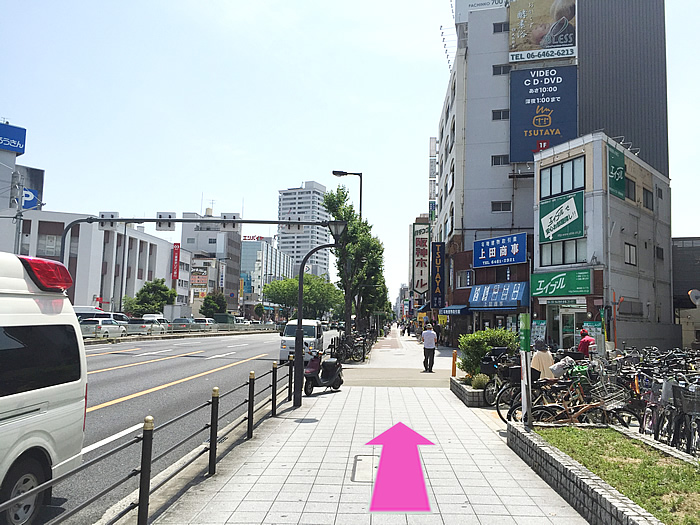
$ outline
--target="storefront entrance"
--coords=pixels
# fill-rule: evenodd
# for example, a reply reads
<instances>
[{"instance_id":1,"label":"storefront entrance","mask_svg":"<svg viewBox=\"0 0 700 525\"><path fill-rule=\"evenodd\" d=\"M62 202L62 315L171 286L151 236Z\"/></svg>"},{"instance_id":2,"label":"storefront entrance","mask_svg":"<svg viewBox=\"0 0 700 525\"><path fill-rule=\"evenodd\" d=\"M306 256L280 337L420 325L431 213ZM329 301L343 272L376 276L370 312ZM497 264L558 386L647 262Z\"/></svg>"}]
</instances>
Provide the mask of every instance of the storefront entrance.
<instances>
[{"instance_id":1,"label":"storefront entrance","mask_svg":"<svg viewBox=\"0 0 700 525\"><path fill-rule=\"evenodd\" d=\"M587 312L585 308L568 306L564 305L548 304L546 317L547 321L547 336L549 344L558 346L558 348L569 349L577 346L580 339L580 330L583 328L584 322L589 320Z\"/></svg>"}]
</instances>

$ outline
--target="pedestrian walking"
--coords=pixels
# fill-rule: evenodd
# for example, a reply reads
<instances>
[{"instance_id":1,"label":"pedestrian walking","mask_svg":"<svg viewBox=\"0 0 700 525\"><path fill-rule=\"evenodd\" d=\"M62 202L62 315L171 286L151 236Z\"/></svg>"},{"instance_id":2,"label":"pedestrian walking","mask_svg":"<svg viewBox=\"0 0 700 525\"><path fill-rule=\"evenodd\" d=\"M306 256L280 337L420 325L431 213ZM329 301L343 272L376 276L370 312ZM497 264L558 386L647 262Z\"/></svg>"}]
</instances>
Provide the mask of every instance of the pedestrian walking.
<instances>
[{"instance_id":1,"label":"pedestrian walking","mask_svg":"<svg viewBox=\"0 0 700 525\"><path fill-rule=\"evenodd\" d=\"M423 363L425 372L433 373L433 369L436 345L437 335L433 330L431 324L427 324L426 329L422 332L421 337L424 349L424 359Z\"/></svg>"},{"instance_id":2,"label":"pedestrian walking","mask_svg":"<svg viewBox=\"0 0 700 525\"><path fill-rule=\"evenodd\" d=\"M434 331L436 332L437 336L437 342L436 346L438 346L442 344L442 328L439 323L436 323L434 327Z\"/></svg>"}]
</instances>

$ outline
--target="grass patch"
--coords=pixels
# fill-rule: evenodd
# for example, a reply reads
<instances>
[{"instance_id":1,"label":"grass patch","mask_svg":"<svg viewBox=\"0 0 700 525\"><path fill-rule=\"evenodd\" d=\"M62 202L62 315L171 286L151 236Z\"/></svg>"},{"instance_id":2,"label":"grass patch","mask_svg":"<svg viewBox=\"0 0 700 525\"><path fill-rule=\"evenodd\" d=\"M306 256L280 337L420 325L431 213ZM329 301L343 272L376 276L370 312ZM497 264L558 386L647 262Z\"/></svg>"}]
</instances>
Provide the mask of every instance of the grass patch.
<instances>
[{"instance_id":1,"label":"grass patch","mask_svg":"<svg viewBox=\"0 0 700 525\"><path fill-rule=\"evenodd\" d=\"M564 427L548 428L538 427L535 431L547 441L583 465L613 487L668 525L700 525L700 467L665 455L640 441L628 438L615 430L606 428L586 428Z\"/></svg>"}]
</instances>

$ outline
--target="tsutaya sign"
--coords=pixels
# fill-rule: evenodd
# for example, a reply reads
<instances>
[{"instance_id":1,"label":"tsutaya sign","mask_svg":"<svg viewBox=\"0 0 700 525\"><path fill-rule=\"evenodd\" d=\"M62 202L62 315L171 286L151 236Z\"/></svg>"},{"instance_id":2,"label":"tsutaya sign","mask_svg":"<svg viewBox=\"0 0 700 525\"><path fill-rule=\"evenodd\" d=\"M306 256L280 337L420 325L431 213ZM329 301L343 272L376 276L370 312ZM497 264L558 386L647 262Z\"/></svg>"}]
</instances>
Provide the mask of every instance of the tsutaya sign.
<instances>
[{"instance_id":1,"label":"tsutaya sign","mask_svg":"<svg viewBox=\"0 0 700 525\"><path fill-rule=\"evenodd\" d=\"M412 289L415 293L422 294L426 293L429 288L429 276L430 272L429 261L430 226L426 224L413 223L412 228L412 274Z\"/></svg>"},{"instance_id":2,"label":"tsutaya sign","mask_svg":"<svg viewBox=\"0 0 700 525\"><path fill-rule=\"evenodd\" d=\"M580 191L575 193L540 201L539 209L540 225L540 242L547 242L582 237L584 233L584 226L583 222L584 212L583 205L584 201L583 196L584 192Z\"/></svg>"},{"instance_id":3,"label":"tsutaya sign","mask_svg":"<svg viewBox=\"0 0 700 525\"><path fill-rule=\"evenodd\" d=\"M445 307L444 280L444 262L445 242L433 242L431 246L431 273L430 277L431 287L431 292L430 303L432 309L439 309Z\"/></svg>"}]
</instances>

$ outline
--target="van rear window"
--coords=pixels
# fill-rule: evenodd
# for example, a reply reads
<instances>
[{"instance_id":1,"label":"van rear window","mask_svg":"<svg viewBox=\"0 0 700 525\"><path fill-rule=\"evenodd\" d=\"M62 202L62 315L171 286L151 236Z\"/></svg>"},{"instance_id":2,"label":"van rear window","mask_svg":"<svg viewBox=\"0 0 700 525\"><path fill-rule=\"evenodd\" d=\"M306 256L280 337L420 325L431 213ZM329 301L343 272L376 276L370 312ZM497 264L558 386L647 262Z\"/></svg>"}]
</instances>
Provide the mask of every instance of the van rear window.
<instances>
[{"instance_id":1,"label":"van rear window","mask_svg":"<svg viewBox=\"0 0 700 525\"><path fill-rule=\"evenodd\" d=\"M44 326L20 326L0 327L0 397L11 395L79 380L80 376L80 357L78 341L72 325L46 325Z\"/></svg>"}]
</instances>

